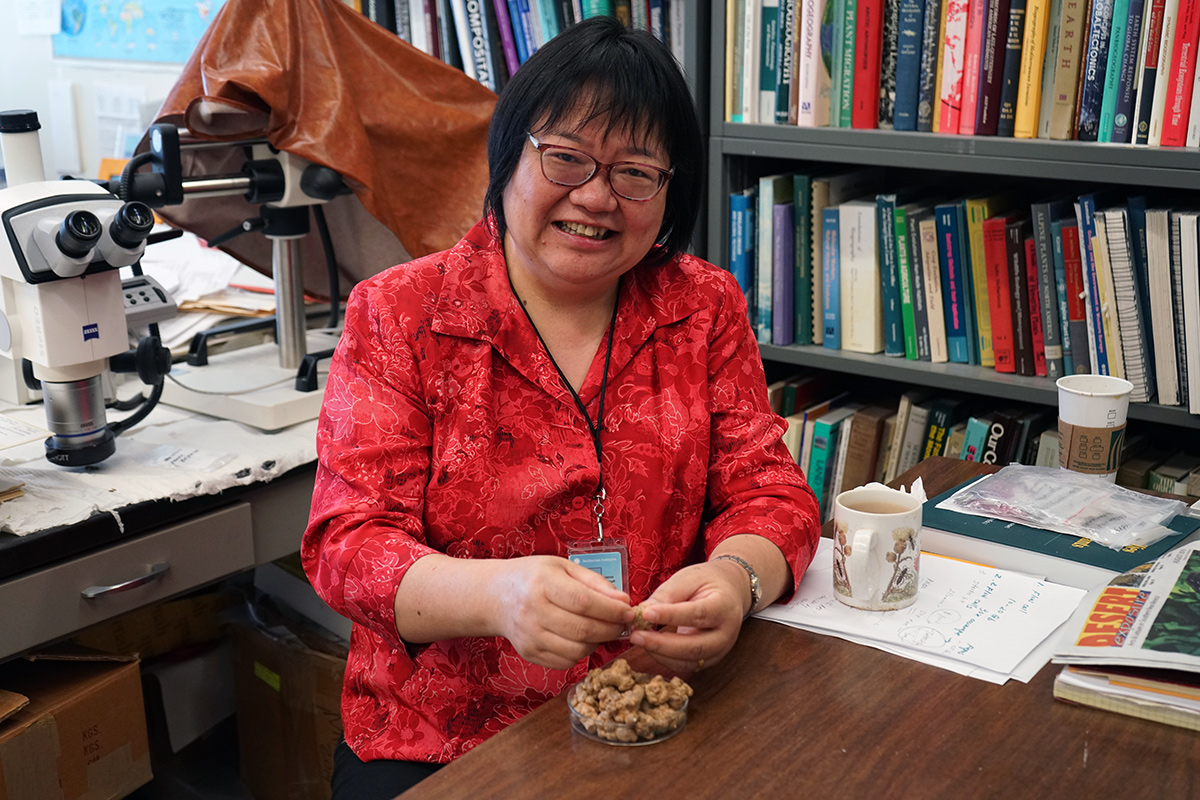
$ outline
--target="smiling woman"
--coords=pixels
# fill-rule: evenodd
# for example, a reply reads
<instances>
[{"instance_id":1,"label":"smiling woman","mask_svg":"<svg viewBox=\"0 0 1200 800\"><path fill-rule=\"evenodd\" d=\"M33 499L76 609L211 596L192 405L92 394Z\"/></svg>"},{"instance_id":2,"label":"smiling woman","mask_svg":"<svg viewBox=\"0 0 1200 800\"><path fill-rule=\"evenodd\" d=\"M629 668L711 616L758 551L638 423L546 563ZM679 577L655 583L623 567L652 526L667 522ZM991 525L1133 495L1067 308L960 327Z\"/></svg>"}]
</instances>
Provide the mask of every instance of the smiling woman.
<instances>
[{"instance_id":1,"label":"smiling woman","mask_svg":"<svg viewBox=\"0 0 1200 800\"><path fill-rule=\"evenodd\" d=\"M731 274L686 253L701 196L703 146L687 84L665 45L603 16L573 26L541 48L518 71L499 98L489 132L489 184L484 218L455 247L391 269L356 286L347 305L345 329L332 362L318 433L319 470L302 555L313 586L332 607L355 622L341 711L346 735L335 761L334 798L391 798L431 769L464 753L636 644L673 673L715 667L735 644L745 615L793 591L814 554L818 530L816 501L781 438L785 423L768 408L764 374L740 289Z\"/></svg>"}]
</instances>

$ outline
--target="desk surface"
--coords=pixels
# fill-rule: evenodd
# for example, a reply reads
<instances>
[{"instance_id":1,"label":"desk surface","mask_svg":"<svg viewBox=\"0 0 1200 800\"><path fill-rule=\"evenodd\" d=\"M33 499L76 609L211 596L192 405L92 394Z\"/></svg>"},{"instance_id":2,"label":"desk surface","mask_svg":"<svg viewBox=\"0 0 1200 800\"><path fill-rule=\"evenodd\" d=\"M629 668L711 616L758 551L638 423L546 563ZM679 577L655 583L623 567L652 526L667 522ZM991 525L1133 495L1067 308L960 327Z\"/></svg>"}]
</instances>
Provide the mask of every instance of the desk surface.
<instances>
[{"instance_id":1,"label":"desk surface","mask_svg":"<svg viewBox=\"0 0 1200 800\"><path fill-rule=\"evenodd\" d=\"M737 646L724 661L690 678L695 690L687 727L676 737L652 746L627 748L594 743L570 732L565 698L556 698L403 795L414 799L478 797L541 798L552 786L556 797L744 798L777 797L854 798L1020 798L1087 797L1172 798L1200 796L1200 743L1195 732L1054 701L1051 688L1058 666L1046 665L1028 685L1012 681L1000 687L835 638L752 618L746 623ZM931 496L990 468L938 457L927 460L899 479L905 485L920 474Z\"/></svg>"}]
</instances>

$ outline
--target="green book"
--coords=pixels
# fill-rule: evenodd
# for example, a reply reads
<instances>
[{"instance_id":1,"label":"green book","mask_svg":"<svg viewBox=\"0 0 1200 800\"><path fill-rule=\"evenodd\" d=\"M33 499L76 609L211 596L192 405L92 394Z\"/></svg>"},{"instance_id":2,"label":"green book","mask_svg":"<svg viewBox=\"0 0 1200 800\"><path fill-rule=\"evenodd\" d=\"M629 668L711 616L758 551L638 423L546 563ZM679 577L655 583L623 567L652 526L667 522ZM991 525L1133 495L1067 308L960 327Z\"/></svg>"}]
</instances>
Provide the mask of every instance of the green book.
<instances>
[{"instance_id":1,"label":"green book","mask_svg":"<svg viewBox=\"0 0 1200 800\"><path fill-rule=\"evenodd\" d=\"M807 476L810 487L818 499L822 520L828 518L830 502L826 498L827 485L831 480L834 461L837 450L838 433L842 422L860 408L861 404L853 403L830 410L815 421L813 431L812 446Z\"/></svg>"},{"instance_id":2,"label":"green book","mask_svg":"<svg viewBox=\"0 0 1200 800\"><path fill-rule=\"evenodd\" d=\"M1173 533L1144 548L1134 547L1116 550L1091 540L987 517L971 515L937 508L938 504L973 481L969 481L926 501L923 511L922 549L932 553L986 564L993 567L1029 573L1059 583L1087 588L1101 584L1116 574L1126 572L1163 554L1200 527L1200 519L1177 514L1167 525Z\"/></svg>"},{"instance_id":3,"label":"green book","mask_svg":"<svg viewBox=\"0 0 1200 800\"><path fill-rule=\"evenodd\" d=\"M794 284L795 302L795 343L801 345L813 345L813 328L812 233L812 179L810 175L796 173L793 177L794 234L795 279Z\"/></svg>"}]
</instances>

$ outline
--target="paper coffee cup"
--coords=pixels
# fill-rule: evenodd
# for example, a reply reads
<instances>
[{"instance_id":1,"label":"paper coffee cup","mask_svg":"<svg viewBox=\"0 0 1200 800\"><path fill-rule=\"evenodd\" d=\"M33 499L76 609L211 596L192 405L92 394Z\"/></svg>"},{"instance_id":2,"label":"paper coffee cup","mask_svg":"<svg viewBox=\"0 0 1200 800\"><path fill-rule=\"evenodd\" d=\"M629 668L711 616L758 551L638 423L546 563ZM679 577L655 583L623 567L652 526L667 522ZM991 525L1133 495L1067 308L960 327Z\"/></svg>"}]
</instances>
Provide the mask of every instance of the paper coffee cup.
<instances>
[{"instance_id":1,"label":"paper coffee cup","mask_svg":"<svg viewBox=\"0 0 1200 800\"><path fill-rule=\"evenodd\" d=\"M1057 380L1059 407L1059 460L1061 468L1102 477L1111 482L1115 481L1125 434L1129 399L1133 385L1124 379L1101 375L1070 375Z\"/></svg>"}]
</instances>

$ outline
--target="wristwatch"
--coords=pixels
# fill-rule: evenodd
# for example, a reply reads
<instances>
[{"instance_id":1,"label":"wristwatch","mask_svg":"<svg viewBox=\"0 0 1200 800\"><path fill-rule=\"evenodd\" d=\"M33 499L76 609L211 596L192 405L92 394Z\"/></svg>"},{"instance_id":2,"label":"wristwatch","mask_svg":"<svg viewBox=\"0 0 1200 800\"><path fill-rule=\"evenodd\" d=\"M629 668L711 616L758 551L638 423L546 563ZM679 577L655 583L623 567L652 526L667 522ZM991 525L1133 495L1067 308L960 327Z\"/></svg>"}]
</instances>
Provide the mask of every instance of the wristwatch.
<instances>
[{"instance_id":1,"label":"wristwatch","mask_svg":"<svg viewBox=\"0 0 1200 800\"><path fill-rule=\"evenodd\" d=\"M716 556L712 559L713 561L722 560L727 560L735 562L743 568L747 573L750 579L751 599L751 605L749 609L746 613L746 617L755 612L760 602L762 595L760 580L756 572L749 562L738 556L730 554L724 554Z\"/></svg>"}]
</instances>

